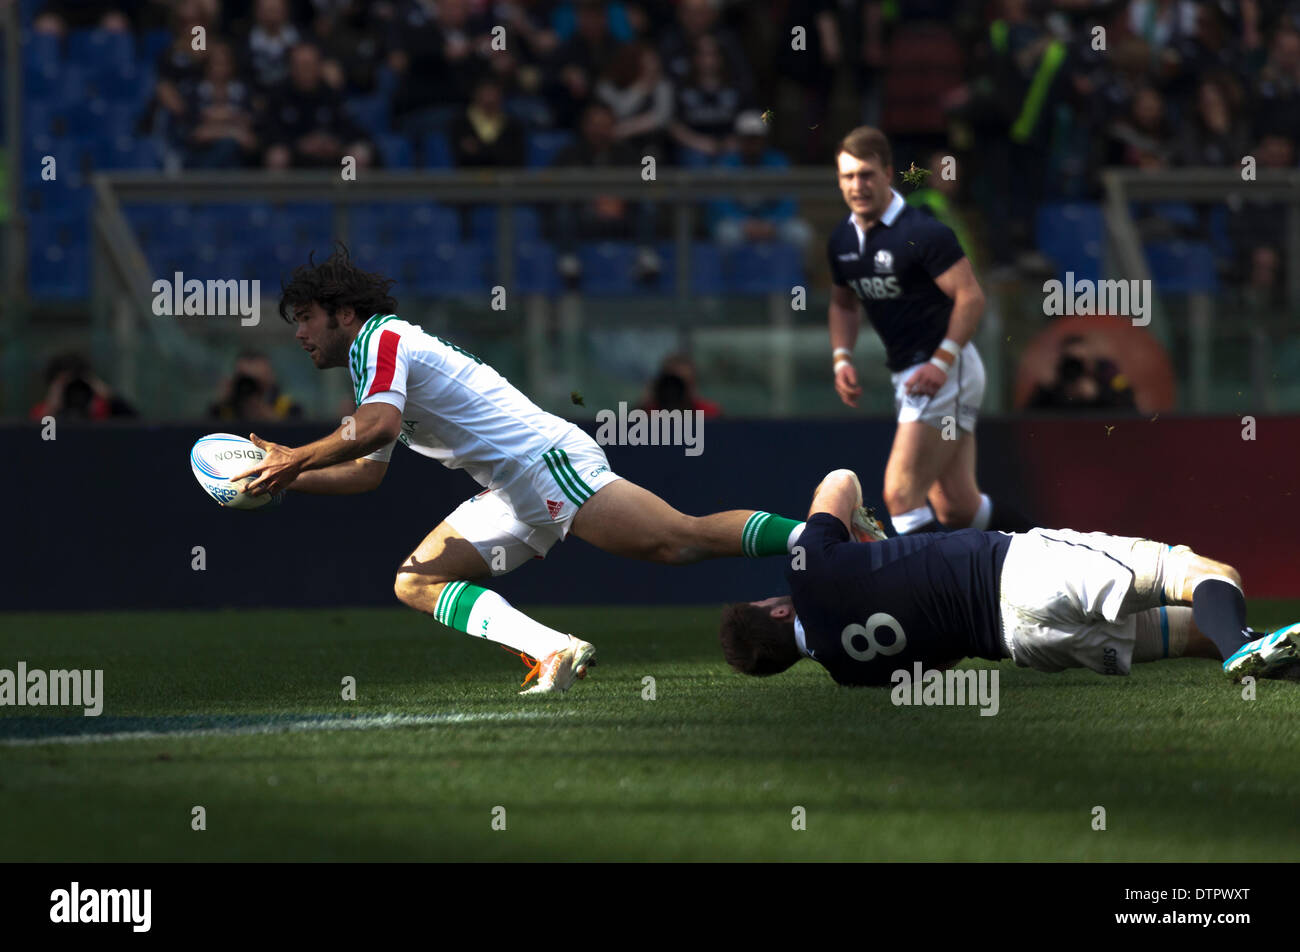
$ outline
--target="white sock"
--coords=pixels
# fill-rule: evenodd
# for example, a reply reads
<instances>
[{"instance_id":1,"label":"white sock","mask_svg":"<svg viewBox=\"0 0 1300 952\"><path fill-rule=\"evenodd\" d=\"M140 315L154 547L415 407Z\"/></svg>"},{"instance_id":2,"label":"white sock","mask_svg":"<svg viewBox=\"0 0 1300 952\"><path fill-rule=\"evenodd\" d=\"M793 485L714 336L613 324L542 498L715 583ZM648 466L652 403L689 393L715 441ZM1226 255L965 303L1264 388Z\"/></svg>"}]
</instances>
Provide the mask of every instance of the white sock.
<instances>
[{"instance_id":1,"label":"white sock","mask_svg":"<svg viewBox=\"0 0 1300 952\"><path fill-rule=\"evenodd\" d=\"M504 598L492 591L480 589L470 609L466 625L466 633L502 644L540 660L553 652L568 647L568 636L542 625L511 606Z\"/></svg>"},{"instance_id":2,"label":"white sock","mask_svg":"<svg viewBox=\"0 0 1300 952\"><path fill-rule=\"evenodd\" d=\"M927 504L904 513L889 516L896 534L902 535L933 521L934 516Z\"/></svg>"},{"instance_id":3,"label":"white sock","mask_svg":"<svg viewBox=\"0 0 1300 952\"><path fill-rule=\"evenodd\" d=\"M981 494L981 501L976 513L969 527L982 531L987 530L991 516L993 507L992 500L985 494Z\"/></svg>"},{"instance_id":4,"label":"white sock","mask_svg":"<svg viewBox=\"0 0 1300 952\"><path fill-rule=\"evenodd\" d=\"M792 529L787 539L786 547L788 552L792 551L800 535L806 526L806 522L801 522Z\"/></svg>"}]
</instances>

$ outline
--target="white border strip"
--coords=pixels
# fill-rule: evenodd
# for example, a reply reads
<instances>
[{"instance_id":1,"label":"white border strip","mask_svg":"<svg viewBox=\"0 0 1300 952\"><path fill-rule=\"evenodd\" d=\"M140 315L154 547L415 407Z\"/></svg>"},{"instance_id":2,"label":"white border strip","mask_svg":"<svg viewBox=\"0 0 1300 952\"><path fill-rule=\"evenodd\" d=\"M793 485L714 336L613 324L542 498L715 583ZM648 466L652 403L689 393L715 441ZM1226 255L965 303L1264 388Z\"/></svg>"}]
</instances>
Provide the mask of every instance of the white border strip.
<instances>
[{"instance_id":1,"label":"white border strip","mask_svg":"<svg viewBox=\"0 0 1300 952\"><path fill-rule=\"evenodd\" d=\"M76 744L173 738L192 738L242 736L317 731L384 729L421 726L444 726L481 723L538 720L567 716L570 712L548 711L521 711L416 715L385 714L300 720L269 719L265 722L225 727L148 731L134 731L103 733L84 733L16 738L0 738L0 747L39 746L49 744Z\"/></svg>"}]
</instances>

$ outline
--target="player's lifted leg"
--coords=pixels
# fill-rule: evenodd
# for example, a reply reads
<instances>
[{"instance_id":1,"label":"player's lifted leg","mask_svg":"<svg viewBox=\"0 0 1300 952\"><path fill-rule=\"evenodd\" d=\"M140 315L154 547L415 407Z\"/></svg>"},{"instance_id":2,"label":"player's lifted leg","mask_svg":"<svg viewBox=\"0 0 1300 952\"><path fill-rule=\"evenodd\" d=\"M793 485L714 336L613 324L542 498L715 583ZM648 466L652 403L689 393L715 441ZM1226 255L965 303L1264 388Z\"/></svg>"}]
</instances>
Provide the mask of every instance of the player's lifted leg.
<instances>
[{"instance_id":1,"label":"player's lifted leg","mask_svg":"<svg viewBox=\"0 0 1300 952\"><path fill-rule=\"evenodd\" d=\"M595 647L589 642L542 625L511 606L503 597L475 582L496 575L502 575L541 555L566 532L561 526L532 526L521 521L500 495L487 491L461 505L421 543L399 570L394 589L401 602L426 613L455 630L502 644L520 655L531 666L523 686L536 679L522 694L544 694L564 692L595 663ZM759 511L739 510L698 517L685 516L652 493L624 479L616 478L593 491L573 516L568 530L599 548L617 555L677 565L726 556L786 554L803 523ZM582 483L567 483L578 493Z\"/></svg>"},{"instance_id":2,"label":"player's lifted leg","mask_svg":"<svg viewBox=\"0 0 1300 952\"><path fill-rule=\"evenodd\" d=\"M683 514L649 491L624 479L609 484L597 492L577 511L572 530L575 535L603 550L621 556L674 565L688 564L706 559L735 556L758 557L787 554L802 527L802 522L755 510L733 510L696 518Z\"/></svg>"}]
</instances>

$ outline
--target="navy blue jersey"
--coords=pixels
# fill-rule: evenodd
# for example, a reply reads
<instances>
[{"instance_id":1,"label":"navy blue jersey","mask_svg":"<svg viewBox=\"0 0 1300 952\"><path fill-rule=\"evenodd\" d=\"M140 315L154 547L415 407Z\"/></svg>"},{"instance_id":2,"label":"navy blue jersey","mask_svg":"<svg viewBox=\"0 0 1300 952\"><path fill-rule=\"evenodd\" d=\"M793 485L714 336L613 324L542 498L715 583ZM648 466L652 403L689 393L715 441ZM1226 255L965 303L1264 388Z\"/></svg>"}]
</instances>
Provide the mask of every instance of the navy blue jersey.
<instances>
[{"instance_id":1,"label":"navy blue jersey","mask_svg":"<svg viewBox=\"0 0 1300 952\"><path fill-rule=\"evenodd\" d=\"M895 191L893 201L881 219L861 238L851 215L832 232L828 244L828 259L833 282L852 289L864 306L868 318L885 345L888 369L896 372L929 360L945 337L954 302L933 281L964 256L953 231L924 210L908 206Z\"/></svg>"},{"instance_id":2,"label":"navy blue jersey","mask_svg":"<svg viewBox=\"0 0 1300 952\"><path fill-rule=\"evenodd\" d=\"M926 533L867 543L852 542L847 527L832 514L812 515L797 542L805 557L801 569L793 559L786 572L796 615L803 628L806 650L842 685L887 685L894 670L911 670L914 661L932 669L970 656L1000 661L1005 656L999 607L1001 571L1012 535L968 529L949 533Z\"/></svg>"}]
</instances>

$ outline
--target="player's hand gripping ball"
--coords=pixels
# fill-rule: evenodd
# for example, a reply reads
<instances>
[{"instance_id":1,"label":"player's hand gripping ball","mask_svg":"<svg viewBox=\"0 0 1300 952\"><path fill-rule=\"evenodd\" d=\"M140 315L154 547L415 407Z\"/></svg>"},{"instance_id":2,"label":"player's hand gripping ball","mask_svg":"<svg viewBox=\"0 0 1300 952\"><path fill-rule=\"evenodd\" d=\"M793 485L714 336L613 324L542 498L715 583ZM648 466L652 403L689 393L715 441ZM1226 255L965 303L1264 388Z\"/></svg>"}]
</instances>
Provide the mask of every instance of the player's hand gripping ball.
<instances>
[{"instance_id":1,"label":"player's hand gripping ball","mask_svg":"<svg viewBox=\"0 0 1300 952\"><path fill-rule=\"evenodd\" d=\"M216 501L224 507L245 510L255 510L281 502L283 493L249 496L243 490L249 481L248 477L232 484L230 478L265 458L266 452L245 438L227 433L213 433L200 438L192 447L190 459L193 473L200 486Z\"/></svg>"}]
</instances>

